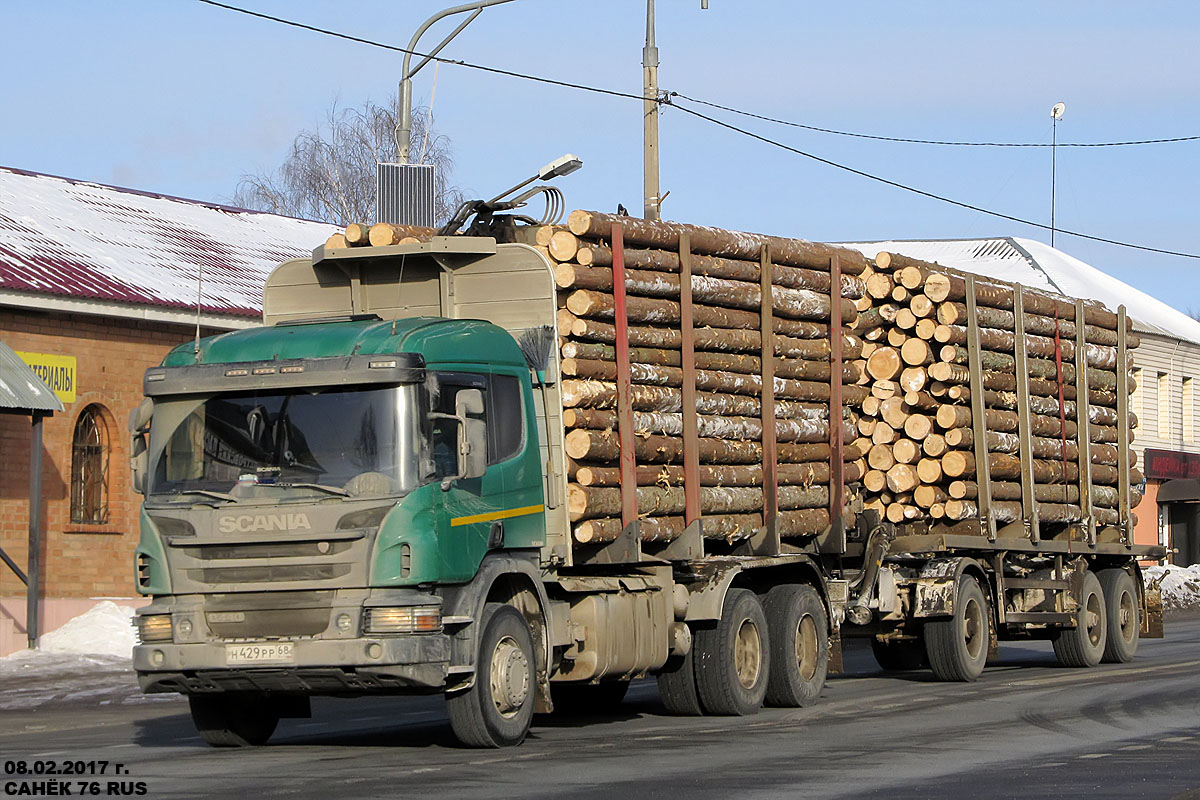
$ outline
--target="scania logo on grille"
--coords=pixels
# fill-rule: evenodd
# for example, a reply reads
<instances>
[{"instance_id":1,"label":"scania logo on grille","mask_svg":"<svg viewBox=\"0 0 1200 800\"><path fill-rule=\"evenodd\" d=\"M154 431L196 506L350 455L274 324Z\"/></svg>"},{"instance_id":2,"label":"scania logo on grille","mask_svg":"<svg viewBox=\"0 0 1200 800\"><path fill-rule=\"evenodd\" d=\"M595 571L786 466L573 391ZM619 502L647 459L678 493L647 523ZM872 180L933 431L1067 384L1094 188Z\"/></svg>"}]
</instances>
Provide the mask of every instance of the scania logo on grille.
<instances>
[{"instance_id":1,"label":"scania logo on grille","mask_svg":"<svg viewBox=\"0 0 1200 800\"><path fill-rule=\"evenodd\" d=\"M225 516L219 519L219 530L223 533L267 531L311 530L311 526L305 513L291 513Z\"/></svg>"}]
</instances>

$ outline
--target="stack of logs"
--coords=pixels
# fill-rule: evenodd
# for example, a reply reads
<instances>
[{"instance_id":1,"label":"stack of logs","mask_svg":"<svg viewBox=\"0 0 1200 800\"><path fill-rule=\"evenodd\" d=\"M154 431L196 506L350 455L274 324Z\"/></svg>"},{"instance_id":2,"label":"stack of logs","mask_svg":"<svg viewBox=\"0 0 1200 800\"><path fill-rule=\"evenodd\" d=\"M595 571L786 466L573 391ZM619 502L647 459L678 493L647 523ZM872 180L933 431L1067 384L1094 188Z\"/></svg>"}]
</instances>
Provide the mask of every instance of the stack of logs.
<instances>
[{"instance_id":1,"label":"stack of logs","mask_svg":"<svg viewBox=\"0 0 1200 800\"><path fill-rule=\"evenodd\" d=\"M967 274L882 251L866 279L866 289L886 323L870 332L865 347L871 394L862 404L858 433L871 439L865 484L867 504L893 522L927 519L953 521L979 518L970 380L967 315ZM1022 484L1017 367L1018 321L1023 327L1029 392L1031 469L1041 523L1076 523L1084 517L1080 506L1076 363L1077 325L1084 326L1092 490L1095 523L1112 526L1119 523L1118 374L1130 365L1117 363L1118 316L1101 305L1085 302L1081 321L1074 300L1025 289L1021 292L1022 320L1016 320L1014 285L976 277L976 302L993 516L1000 525L1022 519ZM1126 347L1137 347L1137 337L1127 333ZM1140 483L1140 473L1131 469L1131 484ZM1141 497L1131 488L1131 509ZM1129 392L1135 386L1128 372Z\"/></svg>"},{"instance_id":2,"label":"stack of logs","mask_svg":"<svg viewBox=\"0 0 1200 800\"><path fill-rule=\"evenodd\" d=\"M777 529L783 539L816 535L830 527L831 437L831 313L840 316L842 406L832 416L841 431L846 502L860 504L892 522L956 522L980 517L970 385L967 273L881 251L873 261L852 250L812 242L575 210L566 225L509 230L513 239L537 246L555 264L566 452L569 462L568 504L576 541L588 545L614 541L623 530L612 227L622 226L638 524L644 542L671 542L685 530L683 402L690 396L697 412L699 504L705 538L731 543L747 539L764 524L763 353L772 351ZM1023 517L1017 331L1023 326L1028 387L1032 485L1041 523L1060 526L1081 521L1076 326L1084 325L1093 510L1097 526L1119 525L1118 369L1129 369L1127 389L1134 390L1130 366L1117 364L1118 316L1098 303L1084 302L1082 321L1074 299L1023 289L1018 303L1011 283L975 277L975 297L992 516L1001 525ZM353 225L326 241L326 248L393 245L429 241L434 229L384 224ZM684 387L681 279L686 259L690 273L695 392ZM762 348L763 286L770 282L770 351ZM841 291L832 290L831 259L837 256ZM1126 333L1126 347L1137 347L1137 336ZM1130 509L1141 499L1131 487ZM1143 479L1131 468L1131 485Z\"/></svg>"},{"instance_id":3,"label":"stack of logs","mask_svg":"<svg viewBox=\"0 0 1200 800\"><path fill-rule=\"evenodd\" d=\"M639 523L643 542L671 541L684 531L684 389L681 278L684 257L690 260L699 473L699 505L705 538L733 543L747 538L763 525L763 263L769 271L771 332L777 496L776 527L781 537L812 536L830 527L831 311L839 315L842 328L841 406L831 416L841 430L845 483L858 485L866 471L864 441L857 442L857 410L867 397L862 329L882 321L857 307L866 296L861 277L868 263L860 253L805 241L745 234L717 229L578 211L571 213L568 228L541 228L537 241L556 263L566 452L570 460L569 510L577 543L612 542L622 531L614 310L612 225L622 228ZM831 255L839 255L840 290L831 291Z\"/></svg>"}]
</instances>

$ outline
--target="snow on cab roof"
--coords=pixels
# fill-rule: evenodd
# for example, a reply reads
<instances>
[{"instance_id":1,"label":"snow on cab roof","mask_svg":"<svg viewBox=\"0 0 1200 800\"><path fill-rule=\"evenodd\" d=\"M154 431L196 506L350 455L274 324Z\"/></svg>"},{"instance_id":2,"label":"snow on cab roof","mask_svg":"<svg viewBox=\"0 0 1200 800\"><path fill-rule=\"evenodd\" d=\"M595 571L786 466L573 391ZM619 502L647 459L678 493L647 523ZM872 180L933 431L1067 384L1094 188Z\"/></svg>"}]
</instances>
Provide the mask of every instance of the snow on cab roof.
<instances>
[{"instance_id":1,"label":"snow on cab roof","mask_svg":"<svg viewBox=\"0 0 1200 800\"><path fill-rule=\"evenodd\" d=\"M202 309L209 313L254 316L261 312L262 288L270 271L280 262L307 255L338 229L333 225L0 167L0 289L129 303L195 309L198 275L203 269Z\"/></svg>"},{"instance_id":2,"label":"snow on cab roof","mask_svg":"<svg viewBox=\"0 0 1200 800\"><path fill-rule=\"evenodd\" d=\"M888 251L966 271L1064 295L1100 301L1113 310L1123 303L1137 330L1200 344L1200 323L1161 301L1059 250L1037 241L1014 237L913 241L899 240L842 244L873 258L878 252Z\"/></svg>"}]
</instances>

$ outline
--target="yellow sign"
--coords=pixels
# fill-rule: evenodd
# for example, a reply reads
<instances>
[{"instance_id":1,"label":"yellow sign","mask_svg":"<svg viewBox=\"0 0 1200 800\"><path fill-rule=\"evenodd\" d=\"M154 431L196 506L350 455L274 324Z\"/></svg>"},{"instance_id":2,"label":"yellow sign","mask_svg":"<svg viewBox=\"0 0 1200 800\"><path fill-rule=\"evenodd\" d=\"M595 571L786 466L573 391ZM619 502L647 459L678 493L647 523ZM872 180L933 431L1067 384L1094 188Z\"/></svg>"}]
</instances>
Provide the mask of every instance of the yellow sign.
<instances>
[{"instance_id":1,"label":"yellow sign","mask_svg":"<svg viewBox=\"0 0 1200 800\"><path fill-rule=\"evenodd\" d=\"M77 357L26 352L15 353L28 365L57 396L64 403L73 403L76 399L77 377Z\"/></svg>"}]
</instances>

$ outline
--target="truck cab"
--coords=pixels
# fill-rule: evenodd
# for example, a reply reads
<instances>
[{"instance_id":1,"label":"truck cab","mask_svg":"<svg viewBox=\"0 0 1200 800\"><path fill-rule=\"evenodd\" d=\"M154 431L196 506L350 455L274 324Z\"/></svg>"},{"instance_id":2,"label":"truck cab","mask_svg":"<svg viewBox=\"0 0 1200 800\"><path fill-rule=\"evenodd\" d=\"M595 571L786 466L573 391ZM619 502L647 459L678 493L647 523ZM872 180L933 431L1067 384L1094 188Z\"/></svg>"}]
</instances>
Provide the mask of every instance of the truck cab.
<instances>
[{"instance_id":1,"label":"truck cab","mask_svg":"<svg viewBox=\"0 0 1200 800\"><path fill-rule=\"evenodd\" d=\"M309 695L470 691L482 617L503 601L526 626L532 652L509 648L489 679L502 683L500 724L531 714L537 692L548 706L548 641L542 566L566 558L561 433L545 368L533 371L514 335L555 323L550 264L532 247L472 236L411 245L314 253L313 259L284 263L272 274L265 291L263 328L231 332L178 347L144 377L145 401L133 419L135 485L145 496L136 558L138 590L156 599L137 616L140 639L133 658L144 691L187 693L198 728L214 745L263 742L280 715L305 714ZM513 734L484 727L481 744L508 743Z\"/></svg>"}]
</instances>

